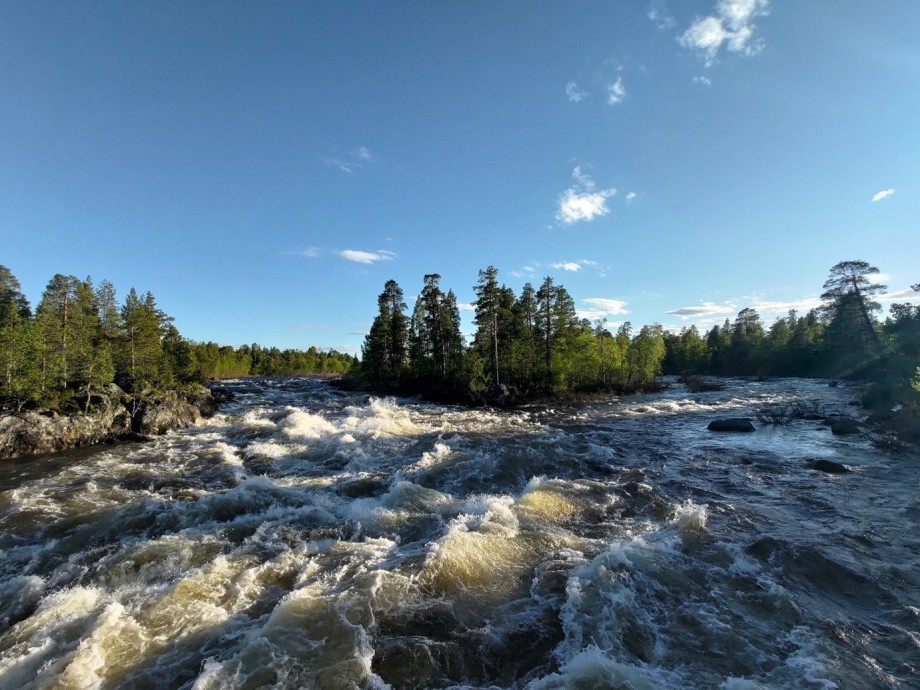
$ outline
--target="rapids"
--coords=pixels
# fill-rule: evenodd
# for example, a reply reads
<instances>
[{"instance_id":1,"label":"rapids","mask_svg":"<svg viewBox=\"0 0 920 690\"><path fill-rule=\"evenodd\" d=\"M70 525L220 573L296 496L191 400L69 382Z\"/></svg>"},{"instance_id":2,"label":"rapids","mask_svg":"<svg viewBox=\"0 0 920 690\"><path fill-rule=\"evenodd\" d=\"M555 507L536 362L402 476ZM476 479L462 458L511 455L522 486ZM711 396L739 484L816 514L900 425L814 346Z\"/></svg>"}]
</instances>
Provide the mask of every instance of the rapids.
<instances>
[{"instance_id":1,"label":"rapids","mask_svg":"<svg viewBox=\"0 0 920 690\"><path fill-rule=\"evenodd\" d=\"M877 450L862 437L836 437L816 420L758 427L754 434L716 434L705 427L715 417L754 416L760 408L797 403L827 413L854 413L853 392L813 380L729 381L723 391L693 394L677 383L664 393L561 408L532 407L506 412L438 406L411 399L381 399L337 391L315 378L230 381L237 398L212 419L145 444L122 444L0 464L0 688L19 688L571 688L920 688L920 457ZM807 464L819 458L845 463L852 472L824 475Z\"/></svg>"}]
</instances>

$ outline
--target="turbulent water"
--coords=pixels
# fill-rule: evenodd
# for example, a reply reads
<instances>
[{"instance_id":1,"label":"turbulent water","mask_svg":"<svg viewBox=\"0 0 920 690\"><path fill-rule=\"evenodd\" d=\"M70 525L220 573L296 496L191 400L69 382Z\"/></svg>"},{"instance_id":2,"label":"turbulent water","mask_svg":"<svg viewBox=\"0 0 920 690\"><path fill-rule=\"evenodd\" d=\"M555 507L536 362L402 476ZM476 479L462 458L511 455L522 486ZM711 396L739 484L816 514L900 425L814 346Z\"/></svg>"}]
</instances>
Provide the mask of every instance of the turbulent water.
<instances>
[{"instance_id":1,"label":"turbulent water","mask_svg":"<svg viewBox=\"0 0 920 690\"><path fill-rule=\"evenodd\" d=\"M851 413L852 391L808 381L729 382L725 390L694 395L677 383L664 393L560 409L534 408L508 412L473 410L342 393L313 378L232 381L238 399L210 421L147 444L130 444L0 464L0 687L7 688L647 688L920 688L920 505L917 456L876 451L861 437L835 437L817 421L798 420L745 435L707 432L707 421L793 403L823 413ZM818 457L847 464L853 472L827 475L808 467Z\"/></svg>"}]
</instances>

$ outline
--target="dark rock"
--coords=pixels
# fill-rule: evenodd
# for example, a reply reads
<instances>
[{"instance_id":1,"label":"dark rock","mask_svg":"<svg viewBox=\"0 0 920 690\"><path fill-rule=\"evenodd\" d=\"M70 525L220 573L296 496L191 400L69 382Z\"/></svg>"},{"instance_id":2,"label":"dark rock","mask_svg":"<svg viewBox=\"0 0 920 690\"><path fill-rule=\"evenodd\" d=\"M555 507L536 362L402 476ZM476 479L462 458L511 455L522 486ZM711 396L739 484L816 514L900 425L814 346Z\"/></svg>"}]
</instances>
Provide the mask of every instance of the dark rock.
<instances>
[{"instance_id":1,"label":"dark rock","mask_svg":"<svg viewBox=\"0 0 920 690\"><path fill-rule=\"evenodd\" d=\"M210 388L211 396L214 403L218 405L227 402L235 401L236 397L233 391L225 388L215 386Z\"/></svg>"},{"instance_id":2,"label":"dark rock","mask_svg":"<svg viewBox=\"0 0 920 690\"><path fill-rule=\"evenodd\" d=\"M21 412L0 415L0 459L48 453L79 447L119 441L145 439L172 429L191 425L200 417L217 411L209 391L205 390L188 395L168 393L151 400L139 401L125 395L121 387L113 386L103 404L89 414L57 415L46 410Z\"/></svg>"},{"instance_id":3,"label":"dark rock","mask_svg":"<svg viewBox=\"0 0 920 690\"><path fill-rule=\"evenodd\" d=\"M860 429L856 420L848 417L832 417L825 420L824 424L829 427L834 435L850 435L859 433Z\"/></svg>"},{"instance_id":4,"label":"dark rock","mask_svg":"<svg viewBox=\"0 0 920 690\"><path fill-rule=\"evenodd\" d=\"M811 421L822 421L826 419L826 416L816 413L807 413L802 416L802 420Z\"/></svg>"},{"instance_id":5,"label":"dark rock","mask_svg":"<svg viewBox=\"0 0 920 690\"><path fill-rule=\"evenodd\" d=\"M828 473L847 473L851 471L846 465L837 462L824 459L815 459L808 463L811 468L820 471Z\"/></svg>"},{"instance_id":6,"label":"dark rock","mask_svg":"<svg viewBox=\"0 0 920 690\"><path fill-rule=\"evenodd\" d=\"M708 426L708 430L715 431L740 432L754 432L755 428L751 421L747 418L725 418L711 421Z\"/></svg>"}]
</instances>

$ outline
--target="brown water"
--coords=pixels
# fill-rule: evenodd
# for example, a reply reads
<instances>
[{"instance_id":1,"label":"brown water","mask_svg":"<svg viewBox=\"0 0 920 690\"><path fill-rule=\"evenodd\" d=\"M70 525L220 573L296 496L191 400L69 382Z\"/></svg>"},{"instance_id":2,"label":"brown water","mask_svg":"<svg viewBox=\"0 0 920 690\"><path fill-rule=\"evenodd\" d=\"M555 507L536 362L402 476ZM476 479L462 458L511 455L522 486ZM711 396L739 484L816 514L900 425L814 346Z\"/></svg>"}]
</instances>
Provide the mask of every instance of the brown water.
<instances>
[{"instance_id":1,"label":"brown water","mask_svg":"<svg viewBox=\"0 0 920 690\"><path fill-rule=\"evenodd\" d=\"M724 391L691 395L680 384L661 394L572 408L492 412L343 394L312 378L231 382L240 398L208 423L143 444L129 444L0 465L0 688L727 688L920 688L920 457L876 451L861 437L834 437L820 423L801 420L745 435L707 432L708 420L799 401L825 412L856 414L852 391L813 381L730 382ZM807 467L815 457L846 463L853 472L831 476Z\"/></svg>"}]
</instances>

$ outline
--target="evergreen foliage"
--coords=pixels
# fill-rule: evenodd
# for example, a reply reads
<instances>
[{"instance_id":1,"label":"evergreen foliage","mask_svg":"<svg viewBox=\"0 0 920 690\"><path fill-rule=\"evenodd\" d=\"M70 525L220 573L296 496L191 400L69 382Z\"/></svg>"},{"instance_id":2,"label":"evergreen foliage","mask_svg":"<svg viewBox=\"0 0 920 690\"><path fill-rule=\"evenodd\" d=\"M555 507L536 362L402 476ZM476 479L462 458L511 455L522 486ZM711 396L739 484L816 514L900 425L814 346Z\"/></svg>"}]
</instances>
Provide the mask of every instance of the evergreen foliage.
<instances>
[{"instance_id":1,"label":"evergreen foliage","mask_svg":"<svg viewBox=\"0 0 920 690\"><path fill-rule=\"evenodd\" d=\"M169 316L160 310L152 293L141 296L132 288L119 306L114 285L104 280L96 289L90 277L83 280L57 273L48 283L34 316L16 278L6 266L0 266L0 408L21 410L28 407L47 407L67 412L87 411L106 396L115 381L137 402L167 390L193 386L211 378L266 375L324 373L345 374L357 363L357 358L333 351L267 349L255 344L236 348L209 343L194 343L183 338Z\"/></svg>"},{"instance_id":2,"label":"evergreen foliage","mask_svg":"<svg viewBox=\"0 0 920 690\"><path fill-rule=\"evenodd\" d=\"M378 299L378 314L364 343L361 371L369 380L406 392L458 393L477 401L510 395L511 399L585 391L633 391L653 389L661 373L695 377L702 375L859 378L876 384L866 402L875 408L899 406L915 416L920 398L920 308L910 304L892 304L890 317L881 324L874 317L881 307L870 298L886 289L868 279L878 269L863 261L843 261L832 267L824 288L822 307L801 315L793 310L766 328L755 308L743 308L735 318L702 333L694 326L670 334L656 324L635 331L628 321L611 334L604 319L592 324L577 317L571 295L548 275L537 289L526 283L519 296L500 282L494 265L479 271L473 307L476 330L469 348L463 346L454 293L442 293L439 274L426 274L411 319L406 318L401 288L391 279Z\"/></svg>"}]
</instances>

